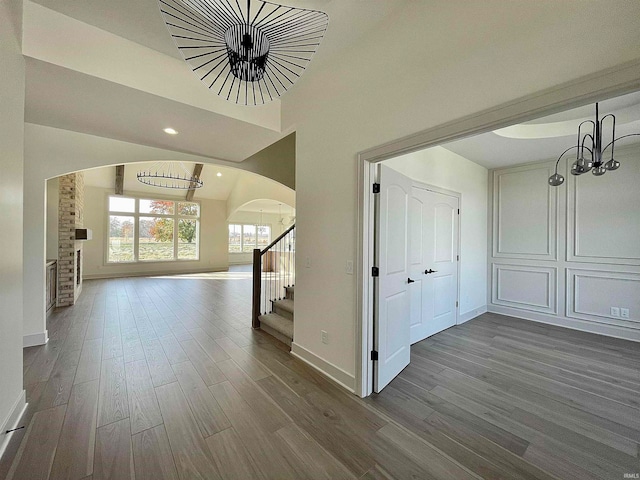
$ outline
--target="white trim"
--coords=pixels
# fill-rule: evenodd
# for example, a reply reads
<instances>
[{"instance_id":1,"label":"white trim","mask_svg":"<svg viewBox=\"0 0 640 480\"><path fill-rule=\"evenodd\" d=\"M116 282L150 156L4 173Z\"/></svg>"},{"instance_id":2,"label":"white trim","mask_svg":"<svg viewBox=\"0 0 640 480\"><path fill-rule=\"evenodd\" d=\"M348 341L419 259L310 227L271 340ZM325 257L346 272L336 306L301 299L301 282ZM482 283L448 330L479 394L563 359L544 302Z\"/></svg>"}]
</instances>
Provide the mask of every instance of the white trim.
<instances>
[{"instance_id":1,"label":"white trim","mask_svg":"<svg viewBox=\"0 0 640 480\"><path fill-rule=\"evenodd\" d=\"M45 345L49 340L48 335L48 331L46 330L43 332L26 335L23 336L23 348L41 345Z\"/></svg>"},{"instance_id":2,"label":"white trim","mask_svg":"<svg viewBox=\"0 0 640 480\"><path fill-rule=\"evenodd\" d=\"M350 392L355 393L354 389L355 377L331 363L319 357L305 348L294 342L292 342L291 355L303 361L329 378Z\"/></svg>"},{"instance_id":3,"label":"white trim","mask_svg":"<svg viewBox=\"0 0 640 480\"><path fill-rule=\"evenodd\" d=\"M550 189L545 185L548 189L547 200L547 251L543 253L509 252L501 251L500 239L502 223L501 219L502 193L500 180L503 175L540 170L546 170L545 179L554 173L555 161L531 163L519 166L493 170L492 176L493 180L492 185L492 209L488 213L493 215L492 243L492 258L524 259L558 261L558 224L559 220L558 207L558 189Z\"/></svg>"},{"instance_id":4,"label":"white trim","mask_svg":"<svg viewBox=\"0 0 640 480\"><path fill-rule=\"evenodd\" d=\"M619 326L576 319L545 314L507 307L492 305L488 305L488 312L500 314L541 323L548 324L580 331L618 338L631 341L640 342L640 329L627 328Z\"/></svg>"},{"instance_id":5,"label":"white trim","mask_svg":"<svg viewBox=\"0 0 640 480\"><path fill-rule=\"evenodd\" d=\"M372 169L378 162L469 136L484 133L515 124L574 108L594 101L640 90L640 60L634 60L541 91L453 121L357 153L358 190L357 197L357 217L358 233L356 257L358 261L357 294L356 343L355 359L358 396L366 397L371 393L370 373L372 369L372 362L368 357L368 349L372 320L370 304L372 299L373 282L370 273L373 262L373 246L371 239L373 224L371 206L372 201L371 188L374 176Z\"/></svg>"},{"instance_id":6,"label":"white trim","mask_svg":"<svg viewBox=\"0 0 640 480\"><path fill-rule=\"evenodd\" d=\"M145 272L119 273L92 274L83 276L84 281L85 280L133 277L149 277L160 276L181 275L203 273L207 273L228 272L228 267L214 267L199 269L190 269L171 271L163 271L155 272L151 271Z\"/></svg>"},{"instance_id":7,"label":"white trim","mask_svg":"<svg viewBox=\"0 0 640 480\"><path fill-rule=\"evenodd\" d=\"M457 325L461 325L487 312L487 305L482 306L477 308L469 311L463 314L458 314L458 320Z\"/></svg>"},{"instance_id":8,"label":"white trim","mask_svg":"<svg viewBox=\"0 0 640 480\"><path fill-rule=\"evenodd\" d=\"M8 430L11 430L18 427L18 425L25 411L28 404L26 402L26 391L22 390L11 409L7 417L0 427L0 458L2 457L11 438L11 434L4 433Z\"/></svg>"}]
</instances>

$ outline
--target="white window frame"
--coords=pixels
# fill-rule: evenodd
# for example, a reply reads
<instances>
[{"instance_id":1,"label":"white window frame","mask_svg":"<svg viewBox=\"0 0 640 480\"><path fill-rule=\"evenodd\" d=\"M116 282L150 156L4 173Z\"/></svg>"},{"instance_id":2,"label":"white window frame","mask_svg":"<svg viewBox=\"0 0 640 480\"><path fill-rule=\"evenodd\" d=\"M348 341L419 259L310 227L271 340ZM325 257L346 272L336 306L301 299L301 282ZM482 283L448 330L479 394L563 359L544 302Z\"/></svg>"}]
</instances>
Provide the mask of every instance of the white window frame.
<instances>
[{"instance_id":1,"label":"white window frame","mask_svg":"<svg viewBox=\"0 0 640 480\"><path fill-rule=\"evenodd\" d=\"M115 195L108 192L105 196L106 226L105 231L104 266L139 264L165 263L180 262L196 262L200 260L200 236L202 211L202 207L200 202L193 200L189 201L185 200L159 196L131 195ZM139 260L139 226L141 217L155 217L170 218L174 220L173 245L174 258L161 260ZM110 216L134 217L134 230L133 234L134 246L134 260L130 261L109 261ZM179 219L192 220L196 220L196 258L190 259L178 259L178 235ZM174 202L174 214L140 213L140 200L161 201L169 201ZM109 197L114 197L134 200L135 204L134 212L111 211L109 208ZM178 203L193 203L198 205L198 216L180 215L178 214Z\"/></svg>"},{"instance_id":2,"label":"white window frame","mask_svg":"<svg viewBox=\"0 0 640 480\"><path fill-rule=\"evenodd\" d=\"M272 240L273 228L271 224L264 224L241 222L228 222L227 235L227 239L229 234L229 226L235 225L241 226L240 239L240 252L233 252L229 250L230 245L228 242L228 254L233 255L245 255L250 254L254 251L248 252L244 252L244 226L253 226L256 230L256 244L252 247L257 249L258 227L269 227L269 244Z\"/></svg>"}]
</instances>

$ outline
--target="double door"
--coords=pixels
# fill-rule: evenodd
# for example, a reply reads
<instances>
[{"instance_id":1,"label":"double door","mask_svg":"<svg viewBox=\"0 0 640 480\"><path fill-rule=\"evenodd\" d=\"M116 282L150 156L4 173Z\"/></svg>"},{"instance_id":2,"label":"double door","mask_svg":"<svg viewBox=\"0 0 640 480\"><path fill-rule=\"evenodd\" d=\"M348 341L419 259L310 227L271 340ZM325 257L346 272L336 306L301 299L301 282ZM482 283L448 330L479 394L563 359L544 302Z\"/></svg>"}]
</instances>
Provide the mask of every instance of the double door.
<instances>
[{"instance_id":1,"label":"double door","mask_svg":"<svg viewBox=\"0 0 640 480\"><path fill-rule=\"evenodd\" d=\"M410 362L410 345L438 332L455 325L457 317L457 298L459 206L457 196L434 191L381 164L379 173L380 185L380 195L376 210L376 236L379 277L375 283L374 328L374 345L379 357L374 369L374 391L379 392Z\"/></svg>"}]
</instances>

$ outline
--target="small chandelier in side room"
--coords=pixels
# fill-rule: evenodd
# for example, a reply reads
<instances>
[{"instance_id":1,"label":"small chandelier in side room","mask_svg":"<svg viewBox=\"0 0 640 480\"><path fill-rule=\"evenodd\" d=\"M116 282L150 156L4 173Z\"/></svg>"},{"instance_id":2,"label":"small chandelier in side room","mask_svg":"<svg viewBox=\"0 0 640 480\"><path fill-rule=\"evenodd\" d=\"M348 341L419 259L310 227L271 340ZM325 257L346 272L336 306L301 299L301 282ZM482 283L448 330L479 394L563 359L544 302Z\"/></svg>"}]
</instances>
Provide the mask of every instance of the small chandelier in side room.
<instances>
[{"instance_id":1,"label":"small chandelier in side room","mask_svg":"<svg viewBox=\"0 0 640 480\"><path fill-rule=\"evenodd\" d=\"M628 134L615 139L616 117L612 114L607 114L600 120L598 102L595 106L595 120L586 120L579 124L578 129L577 144L566 149L558 158L555 165L555 173L549 177L548 182L552 186L558 186L564 183L565 179L562 175L558 174L558 165L563 156L572 149L577 149L576 159L571 166L571 174L577 176L591 171L594 176L602 176L608 171L617 170L620 166L620 162L614 159L615 142L623 138L640 134ZM605 122L609 118L611 136L611 141L603 148L603 135L605 128ZM582 135L582 127L585 123L591 125L591 131L586 128L587 132ZM605 161L605 151L611 147L610 158Z\"/></svg>"},{"instance_id":2,"label":"small chandelier in side room","mask_svg":"<svg viewBox=\"0 0 640 480\"><path fill-rule=\"evenodd\" d=\"M203 183L199 176L195 176L186 168L182 162L156 162L147 169L137 173L137 180L142 183L151 186L163 188L185 190L190 190L203 187Z\"/></svg>"},{"instance_id":3,"label":"small chandelier in side room","mask_svg":"<svg viewBox=\"0 0 640 480\"><path fill-rule=\"evenodd\" d=\"M163 18L181 54L202 83L228 101L243 105L259 105L267 103L279 97L291 87L303 73L320 43L328 26L328 15L324 12L287 6L260 0L231 0L158 0Z\"/></svg>"}]
</instances>

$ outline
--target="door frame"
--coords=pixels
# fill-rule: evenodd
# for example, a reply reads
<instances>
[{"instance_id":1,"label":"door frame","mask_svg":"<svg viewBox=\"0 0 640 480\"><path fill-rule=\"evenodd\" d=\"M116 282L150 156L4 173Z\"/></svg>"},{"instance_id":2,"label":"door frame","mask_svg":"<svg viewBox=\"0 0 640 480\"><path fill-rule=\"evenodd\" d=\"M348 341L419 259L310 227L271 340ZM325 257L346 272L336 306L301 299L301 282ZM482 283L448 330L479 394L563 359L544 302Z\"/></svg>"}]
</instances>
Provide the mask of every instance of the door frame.
<instances>
[{"instance_id":1,"label":"door frame","mask_svg":"<svg viewBox=\"0 0 640 480\"><path fill-rule=\"evenodd\" d=\"M462 194L458 192L422 182L412 179L412 187L418 188L433 192L435 193L457 198L458 202L458 208L460 212L458 215L458 229L456 241L457 245L457 254L460 259L461 237L461 222L463 210L462 203ZM456 266L457 275L456 288L456 299L457 305L455 311L455 325L458 325L460 316L459 314L460 292L460 270L461 260L458 260Z\"/></svg>"},{"instance_id":2,"label":"door frame","mask_svg":"<svg viewBox=\"0 0 640 480\"><path fill-rule=\"evenodd\" d=\"M373 349L373 310L374 293L372 271L375 247L373 227L375 195L371 192L372 185L377 179L375 165L385 160L470 136L479 134L566 110L601 100L640 90L640 60L634 60L502 104L363 151L357 153L357 233L356 256L357 263L356 292L356 320L355 377L354 392L364 398L372 393L373 375L373 362L369 354Z\"/></svg>"}]
</instances>

